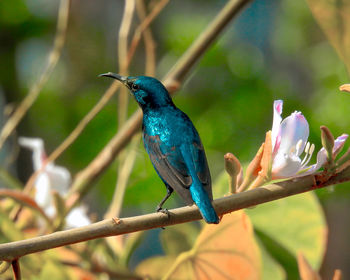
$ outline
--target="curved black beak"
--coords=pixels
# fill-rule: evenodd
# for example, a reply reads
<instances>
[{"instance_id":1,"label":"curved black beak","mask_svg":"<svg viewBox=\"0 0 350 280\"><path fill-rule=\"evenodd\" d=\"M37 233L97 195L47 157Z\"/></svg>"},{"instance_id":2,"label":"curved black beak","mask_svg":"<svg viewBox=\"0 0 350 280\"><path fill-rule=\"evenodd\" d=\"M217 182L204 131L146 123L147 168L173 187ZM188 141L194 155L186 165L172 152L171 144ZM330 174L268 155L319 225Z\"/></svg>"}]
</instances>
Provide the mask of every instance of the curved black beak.
<instances>
[{"instance_id":1,"label":"curved black beak","mask_svg":"<svg viewBox=\"0 0 350 280\"><path fill-rule=\"evenodd\" d=\"M99 75L99 77L105 76L103 77L109 77L117 80L123 83L124 84L126 84L127 80L127 78L128 77L124 76L111 72L107 72L109 73L104 73Z\"/></svg>"}]
</instances>

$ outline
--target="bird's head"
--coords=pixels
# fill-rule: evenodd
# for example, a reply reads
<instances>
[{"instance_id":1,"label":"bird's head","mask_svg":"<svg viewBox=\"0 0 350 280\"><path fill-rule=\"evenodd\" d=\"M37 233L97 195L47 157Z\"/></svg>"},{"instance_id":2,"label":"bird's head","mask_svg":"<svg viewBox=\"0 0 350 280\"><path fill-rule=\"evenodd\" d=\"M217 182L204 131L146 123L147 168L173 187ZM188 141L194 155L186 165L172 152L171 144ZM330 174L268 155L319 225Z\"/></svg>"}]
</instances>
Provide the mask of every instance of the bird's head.
<instances>
[{"instance_id":1,"label":"bird's head","mask_svg":"<svg viewBox=\"0 0 350 280\"><path fill-rule=\"evenodd\" d=\"M168 92L162 83L156 79L151 77L145 76L140 76L134 77L130 76L128 77L117 74L110 72L99 75L102 76L109 77L117 80L124 84L130 91L134 96L136 100L142 109L149 108L156 108L164 106L173 105L171 98Z\"/></svg>"}]
</instances>

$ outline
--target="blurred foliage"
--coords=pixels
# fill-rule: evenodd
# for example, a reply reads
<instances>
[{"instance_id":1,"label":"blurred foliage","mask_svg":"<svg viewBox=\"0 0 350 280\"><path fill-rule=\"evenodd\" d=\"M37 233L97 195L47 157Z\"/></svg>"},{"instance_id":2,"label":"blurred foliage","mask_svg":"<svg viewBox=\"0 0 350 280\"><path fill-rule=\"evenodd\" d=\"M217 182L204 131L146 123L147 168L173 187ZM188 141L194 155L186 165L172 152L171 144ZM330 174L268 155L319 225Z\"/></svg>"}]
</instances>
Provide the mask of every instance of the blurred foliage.
<instances>
[{"instance_id":1,"label":"blurred foliage","mask_svg":"<svg viewBox=\"0 0 350 280\"><path fill-rule=\"evenodd\" d=\"M307 193L293 196L267 203L245 210L245 212L251 220L261 249L267 258L263 264L263 279L271 279L269 275L269 270L272 269L276 275L275 279L290 279L299 279L297 261L297 254L302 251L303 253L314 269L318 269L323 261L323 257L326 251L327 233L328 230L323 211L315 194L309 192ZM215 190L214 196L223 196L228 190L228 176L223 172L214 185Z\"/></svg>"},{"instance_id":2,"label":"blurred foliage","mask_svg":"<svg viewBox=\"0 0 350 280\"><path fill-rule=\"evenodd\" d=\"M205 225L198 237L191 250L181 253L176 257L173 255L150 258L143 262L137 267L136 271L142 275L149 276L153 279L157 279L164 277L163 279L204 279L205 276L208 279L260 279L261 275L261 259L257 245L254 240L253 229L249 219L243 211L237 211L223 217L219 227L215 225ZM168 239L166 243L176 243L180 241L174 235L172 239L168 234ZM174 230L169 227L169 231Z\"/></svg>"},{"instance_id":3,"label":"blurred foliage","mask_svg":"<svg viewBox=\"0 0 350 280\"><path fill-rule=\"evenodd\" d=\"M323 0L321 1L308 0L307 2L315 18L329 39L330 43L332 44L343 61L346 65L349 72L350 70L350 54L349 50L350 44L350 37L349 20L348 15L350 11L350 3L347 1L340 1L336 3Z\"/></svg>"},{"instance_id":4,"label":"blurred foliage","mask_svg":"<svg viewBox=\"0 0 350 280\"><path fill-rule=\"evenodd\" d=\"M244 164L252 159L272 124L272 104L275 99L285 99L284 115L288 115L295 110L302 111L310 126L310 141L321 148L319 125L327 125L335 136L349 132L348 107L350 97L337 91L340 85L349 82L346 67L338 56L347 57L348 25L344 6L337 6L334 1L283 1L263 0L253 2L234 22L202 58L174 99L175 104L189 115L198 129L205 147L213 179L222 178L223 156L226 152L233 152ZM85 1L72 1L67 39L62 57L38 99L19 126L16 134L25 136L42 137L49 152L59 145L98 100L108 86L108 82L97 78L98 74L108 71L117 72L117 33L123 10L123 1ZM320 267L325 244L324 235L326 227L322 211L314 196L309 194L271 203L246 211L256 229L257 242L262 255L263 279L287 279L296 279L296 251L301 249L314 268ZM48 51L52 45L55 29L58 1L18 0L0 2L0 94L4 96L8 108L19 103L41 71ZM223 5L224 1L193 1L171 1L151 26L157 45L157 77L162 78ZM114 98L88 126L77 140L58 160L58 164L66 166L73 175L85 167L97 154L117 131L117 98ZM349 267L341 265L349 259L350 245L348 238L334 241L341 231L346 238L350 232L350 223L340 217L349 211L349 182L340 186L316 191L331 223L327 254L337 254L338 258L327 258L322 268L326 276L338 265L349 275ZM140 142L136 163L129 180L121 216L152 212L166 192ZM166 230L161 235L163 250L158 246L134 251L144 259L165 252L172 262L178 253L190 250L200 229L194 225L185 225ZM117 163L114 163L96 183L86 199L91 213L97 213L100 219L111 200L115 188ZM44 253L25 257L22 262L28 262L29 273L24 263L23 275L34 273L37 279L68 279L59 260ZM5 242L24 238L23 232L5 215L1 213L0 241ZM20 151L18 159L9 171L25 183L32 170L28 165L28 153ZM320 25L331 40L331 45L312 16L308 3L318 22L324 23L322 11L328 11L327 16L332 16L342 23L343 29ZM94 255L111 268L116 255L101 244ZM136 76L143 73L144 54L141 46L129 72ZM167 203L166 207L171 208L182 204L175 194ZM335 214L330 207L340 198L345 201ZM182 240L179 247L166 241L177 239ZM129 115L137 108L135 102L130 102ZM214 190L214 198L222 194L222 190ZM158 238L158 234L150 233L148 238ZM87 244L95 250L96 243ZM7 153L10 157L14 150L9 149ZM81 256L86 262L91 257ZM11 137L12 146L17 144ZM284 248L288 254L281 253ZM2 115L1 124L6 116Z\"/></svg>"}]
</instances>

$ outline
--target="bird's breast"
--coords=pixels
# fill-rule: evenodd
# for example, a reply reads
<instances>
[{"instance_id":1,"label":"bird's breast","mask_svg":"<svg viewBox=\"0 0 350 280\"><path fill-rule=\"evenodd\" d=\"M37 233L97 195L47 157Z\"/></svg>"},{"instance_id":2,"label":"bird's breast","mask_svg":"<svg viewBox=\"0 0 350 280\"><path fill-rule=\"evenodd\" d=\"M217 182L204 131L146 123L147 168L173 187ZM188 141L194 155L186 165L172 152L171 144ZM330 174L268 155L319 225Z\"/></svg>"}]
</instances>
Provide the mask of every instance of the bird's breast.
<instances>
[{"instance_id":1,"label":"bird's breast","mask_svg":"<svg viewBox=\"0 0 350 280\"><path fill-rule=\"evenodd\" d=\"M180 145L185 142L191 142L195 133L193 125L185 115L177 112L167 111L162 112L152 112L144 115L143 122L143 128L144 132L151 136L159 136L160 140L164 143L166 143L171 146L176 146Z\"/></svg>"}]
</instances>

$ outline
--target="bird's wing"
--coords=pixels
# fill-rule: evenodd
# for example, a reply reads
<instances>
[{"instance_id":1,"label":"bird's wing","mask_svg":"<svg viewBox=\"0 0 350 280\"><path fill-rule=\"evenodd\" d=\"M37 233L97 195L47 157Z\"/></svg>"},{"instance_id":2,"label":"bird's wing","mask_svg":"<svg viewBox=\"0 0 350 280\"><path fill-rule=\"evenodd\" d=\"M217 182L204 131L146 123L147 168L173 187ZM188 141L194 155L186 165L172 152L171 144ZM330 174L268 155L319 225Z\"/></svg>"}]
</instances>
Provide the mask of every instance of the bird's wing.
<instances>
[{"instance_id":1,"label":"bird's wing","mask_svg":"<svg viewBox=\"0 0 350 280\"><path fill-rule=\"evenodd\" d=\"M150 157L151 161L157 172L163 181L176 191L184 200L188 205L192 205L193 202L189 188L192 183L192 179L189 173L180 150L174 146L172 147L168 146L160 140L159 136L151 136L145 133L144 132L143 137L145 147Z\"/></svg>"},{"instance_id":2,"label":"bird's wing","mask_svg":"<svg viewBox=\"0 0 350 280\"><path fill-rule=\"evenodd\" d=\"M205 153L204 148L198 136L198 141L194 141L189 147L191 152L192 160L194 163L195 171L199 179L207 193L211 201L212 200L213 200L212 194L211 183L211 178L209 169Z\"/></svg>"}]
</instances>

